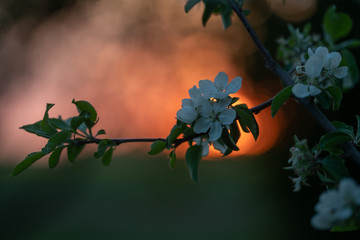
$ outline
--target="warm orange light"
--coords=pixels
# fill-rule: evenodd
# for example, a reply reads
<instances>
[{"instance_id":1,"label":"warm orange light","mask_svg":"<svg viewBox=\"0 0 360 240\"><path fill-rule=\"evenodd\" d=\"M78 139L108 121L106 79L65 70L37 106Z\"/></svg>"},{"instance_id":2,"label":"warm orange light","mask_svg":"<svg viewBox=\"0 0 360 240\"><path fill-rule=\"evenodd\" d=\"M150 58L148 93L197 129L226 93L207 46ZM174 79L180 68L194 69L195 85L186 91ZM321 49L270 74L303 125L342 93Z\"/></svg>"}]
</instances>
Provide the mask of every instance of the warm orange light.
<instances>
[{"instance_id":1,"label":"warm orange light","mask_svg":"<svg viewBox=\"0 0 360 240\"><path fill-rule=\"evenodd\" d=\"M62 15L49 21L38 27L29 41L28 58L26 62L30 72L17 79L18 83L7 93L6 102L2 102L2 114L1 153L16 159L20 159L30 152L39 151L46 141L18 129L22 125L29 124L41 119L47 103L56 103L55 107L50 112L51 117L57 117L60 113L65 119L77 113L71 102L72 99L89 101L96 107L100 119L97 129L104 128L108 133L105 137L112 138L166 137L174 124L177 110L181 107L181 99L189 97L187 91L201 79L213 80L218 72L223 71L227 73L230 79L238 75L243 77L243 86L240 92L240 101L251 107L270 97L271 93L264 94L252 93L248 90L252 85L251 80L246 76L245 63L250 60L241 57L234 63L234 52L248 48L247 57L256 50L254 46L248 47L243 37L246 32L238 32L236 28L224 32L219 18L213 17L208 27L204 29L200 23L202 9L195 8L186 16L181 5L170 1L162 1L161 10L166 5L168 11L145 10L149 15L149 20L139 25L137 19L144 4L129 0L124 2L125 7L117 1L101 1L80 11L69 12L66 16ZM260 135L256 145L251 134L243 134L239 142L240 151L234 154L260 154L272 147L279 137L279 117L272 119L267 109L256 116L260 126ZM149 148L148 144L128 144L118 147L116 153L131 151L139 146L145 151Z\"/></svg>"},{"instance_id":2,"label":"warm orange light","mask_svg":"<svg viewBox=\"0 0 360 240\"><path fill-rule=\"evenodd\" d=\"M317 4L316 0L267 0L268 3L271 9L275 14L281 18L286 20L289 21L297 22L302 21L312 16L315 12Z\"/></svg>"}]
</instances>

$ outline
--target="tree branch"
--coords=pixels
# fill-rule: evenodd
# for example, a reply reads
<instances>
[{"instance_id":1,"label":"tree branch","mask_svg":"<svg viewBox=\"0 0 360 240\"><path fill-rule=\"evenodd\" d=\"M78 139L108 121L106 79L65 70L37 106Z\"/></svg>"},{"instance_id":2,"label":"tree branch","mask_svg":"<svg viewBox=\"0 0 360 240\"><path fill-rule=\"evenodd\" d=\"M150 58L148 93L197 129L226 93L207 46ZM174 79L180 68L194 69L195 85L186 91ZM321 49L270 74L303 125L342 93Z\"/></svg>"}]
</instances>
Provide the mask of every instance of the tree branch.
<instances>
[{"instance_id":1,"label":"tree branch","mask_svg":"<svg viewBox=\"0 0 360 240\"><path fill-rule=\"evenodd\" d=\"M166 142L168 140L165 138L125 138L123 139L119 138L115 138L113 139L107 139L112 141L116 146L120 145L124 143L139 142L149 142L162 141ZM273 98L270 99L254 107L249 109L250 110L255 114L259 113L264 109L270 106L273 100ZM90 144L96 143L96 144L105 139L94 138L92 139L79 139L73 140L74 143L79 145ZM174 146L176 147L187 141L191 140L198 137L202 136L204 134L193 134L195 135L188 136L183 138L177 139L173 142Z\"/></svg>"},{"instance_id":2,"label":"tree branch","mask_svg":"<svg viewBox=\"0 0 360 240\"><path fill-rule=\"evenodd\" d=\"M273 101L274 97L272 97L272 98L252 108L249 109L255 114L257 114L264 109L270 106L271 106L271 105Z\"/></svg>"},{"instance_id":3,"label":"tree branch","mask_svg":"<svg viewBox=\"0 0 360 240\"><path fill-rule=\"evenodd\" d=\"M294 82L289 74L283 70L279 64L275 61L268 51L264 46L255 32L247 20L241 8L238 8L236 4L231 0L227 0L228 3L237 15L244 26L248 32L253 41L262 55L266 63L265 66L275 74L281 79L285 86L290 86L294 84ZM327 132L332 132L337 131L336 129L323 113L317 108L315 104L307 99L303 99L297 98L297 99L303 106L313 117L320 126ZM342 146L342 148L346 154L346 157L350 159L356 163L360 166L360 154L352 143L348 142Z\"/></svg>"}]
</instances>

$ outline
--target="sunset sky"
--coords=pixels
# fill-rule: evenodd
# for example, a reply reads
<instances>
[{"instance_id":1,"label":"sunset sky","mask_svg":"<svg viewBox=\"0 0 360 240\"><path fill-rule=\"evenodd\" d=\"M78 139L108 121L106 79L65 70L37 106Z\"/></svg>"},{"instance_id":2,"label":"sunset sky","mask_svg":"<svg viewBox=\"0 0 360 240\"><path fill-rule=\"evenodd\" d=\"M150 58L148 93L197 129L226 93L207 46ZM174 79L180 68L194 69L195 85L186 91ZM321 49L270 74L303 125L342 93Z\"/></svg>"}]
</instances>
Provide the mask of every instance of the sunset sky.
<instances>
[{"instance_id":1,"label":"sunset sky","mask_svg":"<svg viewBox=\"0 0 360 240\"><path fill-rule=\"evenodd\" d=\"M0 127L1 155L21 158L31 152L38 150L47 142L18 128L23 125L32 123L41 119L47 103L56 103L55 107L50 111L50 116L67 118L77 113L71 103L72 99L89 101L96 107L100 120L97 127L107 130L107 137L125 138L136 137L166 137L174 123L177 110L181 107L181 99L188 96L188 89L195 85L202 79L213 80L218 72L223 71L227 73L230 79L241 75L244 84L236 96L240 97L240 102L252 107L271 97L282 87L277 79L264 73L250 74L257 66L264 72L263 64L244 28L240 24L234 16L233 26L224 31L220 17L212 16L205 29L201 24L202 6L197 6L187 14L183 10L184 1L138 1L132 0L118 1L112 0L81 3L57 13L34 26L34 20L29 17L13 22L0 46L0 62L6 62L9 72L6 87L0 99L0 104L3 114ZM311 16L316 8L316 1L305 1L287 0L284 6L282 0L264 1L248 1L247 6L254 13L248 17L262 40L266 42L268 33L267 20L273 13L287 20L299 21ZM286 118L282 112L273 120L270 116L270 112L267 110L256 116L260 126L260 136L256 145L250 134L243 134L238 144L241 150L237 154L260 154L268 150L281 139L280 127L285 128L291 116ZM117 149L118 154L140 146L145 152L149 144L143 145L130 144Z\"/></svg>"}]
</instances>

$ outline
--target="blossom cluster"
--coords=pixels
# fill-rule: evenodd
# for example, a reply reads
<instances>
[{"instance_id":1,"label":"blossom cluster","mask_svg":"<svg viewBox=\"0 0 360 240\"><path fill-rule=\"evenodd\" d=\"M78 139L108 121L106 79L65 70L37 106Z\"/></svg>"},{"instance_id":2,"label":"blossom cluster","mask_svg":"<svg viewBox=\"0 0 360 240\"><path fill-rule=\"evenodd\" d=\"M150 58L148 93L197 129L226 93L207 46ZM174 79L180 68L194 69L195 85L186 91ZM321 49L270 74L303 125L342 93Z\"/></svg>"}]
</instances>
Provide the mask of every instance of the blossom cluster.
<instances>
[{"instance_id":1,"label":"blossom cluster","mask_svg":"<svg viewBox=\"0 0 360 240\"><path fill-rule=\"evenodd\" d=\"M296 71L300 77L296 79L296 83L292 89L293 94L297 97L302 98L313 96L320 94L322 90L334 84L333 80L334 78L339 79L346 77L348 71L348 67L344 66L339 67L340 63L342 59L339 52L331 52L325 47L319 47L313 52L310 47L308 50L308 55L309 57L304 65L300 66L297 66Z\"/></svg>"},{"instance_id":2,"label":"blossom cluster","mask_svg":"<svg viewBox=\"0 0 360 240\"><path fill-rule=\"evenodd\" d=\"M307 49L315 44L319 44L321 40L320 35L316 34L310 34L311 26L309 23L305 25L303 29L295 28L290 24L287 26L290 33L290 36L287 38L282 37L276 40L278 44L277 55L278 60L283 62L287 67L291 68L295 62L305 62L305 55Z\"/></svg>"},{"instance_id":3,"label":"blossom cluster","mask_svg":"<svg viewBox=\"0 0 360 240\"><path fill-rule=\"evenodd\" d=\"M307 141L308 140L304 139L300 141L296 138L295 139L295 146L294 146L290 148L291 156L288 162L288 163L292 165L284 168L288 170L293 170L296 176L297 177L290 177L290 178L294 184L294 189L292 191L297 192L301 190L301 185L302 183L306 185L307 183L307 178L309 174L311 174L310 168L312 167L314 162L315 158L308 148Z\"/></svg>"},{"instance_id":4,"label":"blossom cluster","mask_svg":"<svg viewBox=\"0 0 360 240\"><path fill-rule=\"evenodd\" d=\"M343 223L351 218L360 205L360 186L356 184L354 180L350 178L345 178L340 181L339 185L337 190L333 189L323 193L320 195L319 202L315 205L315 209L317 213L311 220L312 227L322 230L326 230L331 229L334 225Z\"/></svg>"},{"instance_id":5,"label":"blossom cluster","mask_svg":"<svg viewBox=\"0 0 360 240\"><path fill-rule=\"evenodd\" d=\"M207 155L209 151L209 145L212 144L214 148L224 153L226 149L226 147L220 138L224 127L228 127L232 123L233 123L236 117L236 111L230 107L233 100L228 94L236 93L241 87L242 81L242 77L235 77L229 84L228 76L223 72L219 72L213 81L207 80L199 80L199 88L195 86L189 90L190 98L186 98L182 100L182 108L177 113L177 119L184 123L191 125L193 127L193 131L198 134L208 133L208 138L201 137L194 139L195 143L203 146L203 156Z\"/></svg>"}]
</instances>

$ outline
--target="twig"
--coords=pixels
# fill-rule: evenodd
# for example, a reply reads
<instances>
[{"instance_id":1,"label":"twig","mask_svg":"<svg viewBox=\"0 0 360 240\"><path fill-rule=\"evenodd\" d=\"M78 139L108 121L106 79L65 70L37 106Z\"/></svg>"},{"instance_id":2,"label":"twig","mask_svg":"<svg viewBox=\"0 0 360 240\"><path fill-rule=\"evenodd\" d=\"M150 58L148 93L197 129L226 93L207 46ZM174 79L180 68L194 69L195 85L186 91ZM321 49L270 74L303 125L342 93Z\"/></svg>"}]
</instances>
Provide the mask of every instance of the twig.
<instances>
[{"instance_id":1,"label":"twig","mask_svg":"<svg viewBox=\"0 0 360 240\"><path fill-rule=\"evenodd\" d=\"M123 138L125 139L117 138L110 139L107 140L111 140L116 146L120 145L124 143L139 142L149 142L162 141L166 142L168 140L165 138ZM264 109L270 106L273 100L273 98L270 99L254 107L249 109L250 110L255 114L259 113ZM79 139L73 140L75 144L79 145L90 144L96 143L97 144L104 139L97 138L94 138L90 139ZM182 138L176 139L173 143L175 147L179 146L183 143L198 137L202 136L204 134L195 134Z\"/></svg>"},{"instance_id":2,"label":"twig","mask_svg":"<svg viewBox=\"0 0 360 240\"><path fill-rule=\"evenodd\" d=\"M252 108L249 109L255 114L257 114L264 109L270 106L271 106L271 105L273 101L274 97L272 97L272 98Z\"/></svg>"}]
</instances>

